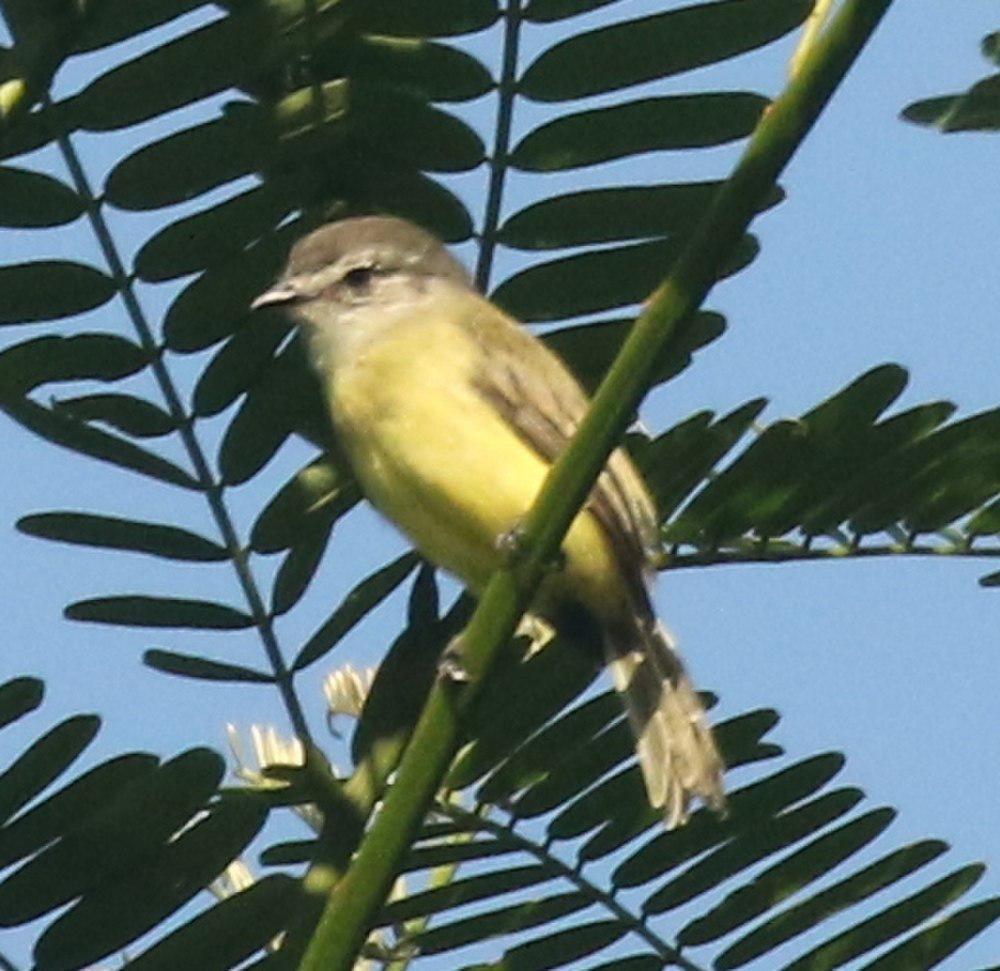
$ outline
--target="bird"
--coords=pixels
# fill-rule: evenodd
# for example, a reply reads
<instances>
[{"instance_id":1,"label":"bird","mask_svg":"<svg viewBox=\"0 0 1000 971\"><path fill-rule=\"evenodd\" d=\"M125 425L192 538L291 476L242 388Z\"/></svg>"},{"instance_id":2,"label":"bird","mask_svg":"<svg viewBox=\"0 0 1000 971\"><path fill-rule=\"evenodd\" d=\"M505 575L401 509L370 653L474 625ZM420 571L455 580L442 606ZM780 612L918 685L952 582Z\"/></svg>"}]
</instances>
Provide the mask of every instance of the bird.
<instances>
[{"instance_id":1,"label":"bird","mask_svg":"<svg viewBox=\"0 0 1000 971\"><path fill-rule=\"evenodd\" d=\"M588 408L588 398L565 364L540 339L477 291L464 267L433 234L406 220L385 215L344 218L315 228L293 245L284 272L251 306L281 308L299 328L323 392L333 429L365 497L406 535L427 560L454 575L476 596L505 559L504 546L532 504L549 469L568 444ZM723 763L702 704L669 632L657 619L651 601L652 564L659 550L658 522L650 493L625 449L614 449L586 503L569 528L556 567L542 580L530 610L558 629L584 622L599 631L600 655L623 702L649 800L671 829L687 820L694 799L724 812Z\"/></svg>"}]
</instances>

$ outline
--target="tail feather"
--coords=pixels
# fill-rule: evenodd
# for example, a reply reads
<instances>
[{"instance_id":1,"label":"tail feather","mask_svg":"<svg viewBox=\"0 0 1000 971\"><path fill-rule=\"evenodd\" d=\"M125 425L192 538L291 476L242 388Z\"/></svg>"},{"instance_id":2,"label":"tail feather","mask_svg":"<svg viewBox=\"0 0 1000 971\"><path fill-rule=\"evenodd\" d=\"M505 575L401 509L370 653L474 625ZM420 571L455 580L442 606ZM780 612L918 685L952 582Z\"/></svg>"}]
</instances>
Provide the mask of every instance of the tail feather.
<instances>
[{"instance_id":1,"label":"tail feather","mask_svg":"<svg viewBox=\"0 0 1000 971\"><path fill-rule=\"evenodd\" d=\"M667 826L671 829L687 820L692 799L699 798L712 808L721 811L726 807L722 778L723 764L699 699L666 630L661 625L640 623L626 635L607 635L605 641L606 662L617 689L622 696L629 721L637 741L637 754L652 806L662 808Z\"/></svg>"}]
</instances>

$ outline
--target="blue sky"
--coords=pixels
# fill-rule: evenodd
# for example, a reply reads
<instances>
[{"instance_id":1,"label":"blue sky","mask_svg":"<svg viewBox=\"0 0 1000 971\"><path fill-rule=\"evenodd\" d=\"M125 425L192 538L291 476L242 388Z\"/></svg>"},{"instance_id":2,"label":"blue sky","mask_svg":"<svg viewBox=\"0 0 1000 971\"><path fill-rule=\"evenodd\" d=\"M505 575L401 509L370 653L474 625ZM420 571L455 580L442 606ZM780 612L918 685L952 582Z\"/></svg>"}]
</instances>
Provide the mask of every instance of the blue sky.
<instances>
[{"instance_id":1,"label":"blue sky","mask_svg":"<svg viewBox=\"0 0 1000 971\"><path fill-rule=\"evenodd\" d=\"M988 71L976 50L981 36L997 28L995 4L987 0L899 2L783 180L789 200L757 222L764 249L756 264L712 293L708 304L729 317L729 334L698 356L694 367L650 397L642 415L650 429L661 429L706 406L721 412L762 393L770 398L767 419L798 415L876 363L895 361L909 369L912 382L899 407L947 397L965 414L998 404L997 156L1000 140L986 135L946 137L899 122L898 111L913 99L964 88ZM862 786L873 801L901 809L890 834L894 845L930 835L955 846L938 873L975 859L1000 864L997 694L1000 681L999 592L979 589L982 561L904 559L789 566L742 566L677 572L661 579L656 603L678 635L699 683L720 692L723 714L774 705L784 716L775 736L795 757L835 748L849 755L842 783ZM222 567L193 568L48 544L16 534L11 524L25 512L72 508L181 524L212 536L207 514L195 501L162 486L66 455L3 422L0 447L7 460L0 497L0 588L6 592L0 678L33 673L49 682L45 714L0 735L2 758L66 713L96 710L106 722L92 757L140 747L167 754L197 743L223 747L225 722L284 721L268 689L220 687L170 679L141 667L140 650L153 646L208 653L216 646L208 635L120 630L71 623L60 618L66 602L106 593L144 592L239 601L235 583ZM278 632L292 651L358 577L381 564L400 546L392 530L365 515L346 522L303 608L281 622ZM657 91L738 87L775 92L790 50L785 44L718 69L688 74ZM732 148L700 153L650 155L628 168L637 183L723 175L735 156ZM69 232L4 235L5 262L58 253L98 258L82 220ZM398 597L359 628L329 661L371 663L399 623ZM122 147L153 139L157 127L79 139L96 182ZM152 232L160 216L112 213L113 226L128 253ZM995 929L944 965L958 970L997 962L1000 938ZM258 483L231 494L236 514L245 531L267 494ZM234 633L217 655L255 665L263 661L253 637ZM263 480L274 490L309 454L303 447L281 453ZM120 310L106 309L70 323L69 330L125 327ZM103 65L99 57L69 66L59 83L69 93ZM572 173L545 185L550 192L614 176L612 171ZM317 726L322 712L318 669L301 687ZM524 178L511 184L507 212L531 199L538 185ZM153 316L164 307L172 290L144 288L141 296ZM1000 873L986 875L977 894L1000 893ZM47 152L24 163L64 174ZM469 199L482 184L480 174L457 180ZM476 104L462 114L487 125L489 106ZM14 934L9 956L24 959L26 938ZM177 372L190 384L197 362L181 361ZM638 13L659 5L637 1L620 5ZM23 327L4 336L17 340L41 331ZM190 111L190 121L216 110L203 105ZM522 132L534 118L527 113L517 118ZM541 32L525 54L545 42Z\"/></svg>"}]
</instances>

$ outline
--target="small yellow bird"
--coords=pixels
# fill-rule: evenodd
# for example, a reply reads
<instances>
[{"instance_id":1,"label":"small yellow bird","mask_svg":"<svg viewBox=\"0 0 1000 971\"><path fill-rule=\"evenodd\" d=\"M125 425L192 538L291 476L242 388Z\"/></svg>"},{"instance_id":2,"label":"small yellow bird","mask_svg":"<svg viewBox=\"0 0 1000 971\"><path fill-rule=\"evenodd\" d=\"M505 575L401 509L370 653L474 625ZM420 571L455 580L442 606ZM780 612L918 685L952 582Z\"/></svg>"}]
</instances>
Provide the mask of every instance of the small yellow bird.
<instances>
[{"instance_id":1,"label":"small yellow bird","mask_svg":"<svg viewBox=\"0 0 1000 971\"><path fill-rule=\"evenodd\" d=\"M324 387L333 423L367 499L409 536L424 557L461 578L475 594L481 591L503 558L502 539L517 526L536 497L549 468L566 446L588 407L587 397L561 361L538 339L474 290L466 272L437 239L411 223L390 217L361 217L334 222L314 231L295 244L284 276L253 305L284 305L304 331L314 366ZM584 510L578 514L563 543L563 565L544 581L532 610L556 623L583 612L601 627L606 664L626 707L651 805L662 808L668 827L685 820L693 797L723 809L722 763L700 702L665 629L656 620L649 598L650 559L658 547L657 519L649 493L626 452L614 451Z\"/></svg>"}]
</instances>

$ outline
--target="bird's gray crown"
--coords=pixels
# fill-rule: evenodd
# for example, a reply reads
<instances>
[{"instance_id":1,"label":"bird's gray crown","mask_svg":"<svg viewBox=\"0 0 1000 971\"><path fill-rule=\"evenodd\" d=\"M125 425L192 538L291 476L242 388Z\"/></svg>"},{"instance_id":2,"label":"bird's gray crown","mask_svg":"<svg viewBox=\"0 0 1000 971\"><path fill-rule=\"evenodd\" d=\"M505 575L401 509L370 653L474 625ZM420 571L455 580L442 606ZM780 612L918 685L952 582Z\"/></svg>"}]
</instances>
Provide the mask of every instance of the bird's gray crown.
<instances>
[{"instance_id":1,"label":"bird's gray crown","mask_svg":"<svg viewBox=\"0 0 1000 971\"><path fill-rule=\"evenodd\" d=\"M288 279L320 273L324 268L337 266L346 271L356 267L375 267L384 272L402 271L421 276L443 277L468 285L468 273L436 237L410 222L395 217L369 216L345 219L322 226L298 241L292 248L285 277Z\"/></svg>"}]
</instances>

